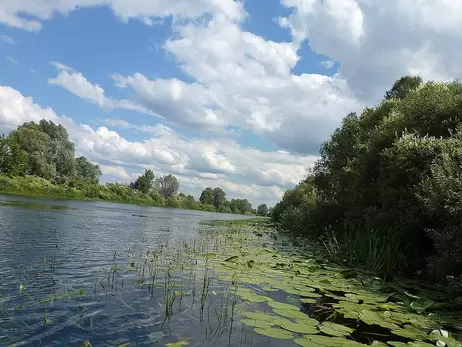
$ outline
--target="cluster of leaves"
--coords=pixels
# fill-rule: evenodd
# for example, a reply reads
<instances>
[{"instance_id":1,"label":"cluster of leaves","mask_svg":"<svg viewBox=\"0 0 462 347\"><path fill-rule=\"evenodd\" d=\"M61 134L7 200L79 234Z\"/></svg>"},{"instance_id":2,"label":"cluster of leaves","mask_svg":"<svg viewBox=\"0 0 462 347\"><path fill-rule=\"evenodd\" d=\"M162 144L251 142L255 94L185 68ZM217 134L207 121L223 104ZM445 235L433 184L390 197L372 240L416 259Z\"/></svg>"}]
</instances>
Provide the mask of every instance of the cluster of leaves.
<instances>
[{"instance_id":1,"label":"cluster of leaves","mask_svg":"<svg viewBox=\"0 0 462 347\"><path fill-rule=\"evenodd\" d=\"M242 214L257 214L257 210L253 209L251 203L246 199L233 199L229 201L227 200L225 191L218 187L214 188L214 189L207 187L202 192L200 196L199 201L203 204L207 206L212 210L225 213ZM260 213L265 210L262 210L262 205L260 205L258 210ZM267 216L267 212L263 215Z\"/></svg>"},{"instance_id":2,"label":"cluster of leaves","mask_svg":"<svg viewBox=\"0 0 462 347\"><path fill-rule=\"evenodd\" d=\"M14 130L7 136L1 135L0 140L0 173L11 177L29 175L37 176L50 181L54 184L64 184L75 187L87 184L97 184L101 175L100 168L87 160L84 156L76 158L74 144L69 140L69 136L65 128L61 125L56 125L51 121L41 120L38 124L34 122L25 123Z\"/></svg>"},{"instance_id":3,"label":"cluster of leaves","mask_svg":"<svg viewBox=\"0 0 462 347\"><path fill-rule=\"evenodd\" d=\"M423 83L420 77L405 76L396 82L380 104L373 108L366 108L359 116L353 113L346 116L342 124L321 147L321 157L308 177L294 189L286 192L273 211L273 219L281 224L284 228L315 237L324 237L331 251L340 248L348 249L355 259L367 266L373 261L374 270L389 272L396 266L412 272L426 269L435 279L462 278L462 263L460 259L462 248L462 131L462 83Z\"/></svg>"}]
</instances>

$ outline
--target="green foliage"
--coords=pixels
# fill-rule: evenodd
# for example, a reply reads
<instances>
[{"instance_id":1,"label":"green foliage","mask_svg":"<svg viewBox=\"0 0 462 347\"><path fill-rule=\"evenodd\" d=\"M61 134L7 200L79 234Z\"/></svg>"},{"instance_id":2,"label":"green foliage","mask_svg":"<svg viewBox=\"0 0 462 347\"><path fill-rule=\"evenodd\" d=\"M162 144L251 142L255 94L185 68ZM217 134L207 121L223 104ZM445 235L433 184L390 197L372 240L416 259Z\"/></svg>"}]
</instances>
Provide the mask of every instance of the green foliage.
<instances>
[{"instance_id":1,"label":"green foliage","mask_svg":"<svg viewBox=\"0 0 462 347\"><path fill-rule=\"evenodd\" d=\"M262 204L258 206L257 210L257 214L260 216L267 216L268 214L268 208L266 204Z\"/></svg>"},{"instance_id":2,"label":"green foliage","mask_svg":"<svg viewBox=\"0 0 462 347\"><path fill-rule=\"evenodd\" d=\"M158 178L155 180L155 184L160 194L166 199L172 197L178 193L179 185L179 183L176 177L170 174L165 176Z\"/></svg>"},{"instance_id":3,"label":"green foliage","mask_svg":"<svg viewBox=\"0 0 462 347\"><path fill-rule=\"evenodd\" d=\"M232 200L232 204L226 200L226 193L220 188L206 188L202 193L198 203L192 195L178 194L179 186L178 178L170 174L156 179L152 170L147 170L134 181L129 184L111 183L100 185L99 180L102 173L98 165L93 164L84 156L76 158L74 144L70 141L66 129L61 125L57 125L50 121L42 120L37 124L33 122L25 123L14 130L7 136L0 135L0 192L15 193L41 196L41 195L82 199L103 200L154 206L191 209L215 212L250 214L255 214L250 203L245 199Z\"/></svg>"},{"instance_id":4,"label":"green foliage","mask_svg":"<svg viewBox=\"0 0 462 347\"><path fill-rule=\"evenodd\" d=\"M220 210L223 206L224 207L227 201L226 200L226 194L222 189L217 187L218 188L213 189L212 194L212 203L214 206L216 210Z\"/></svg>"},{"instance_id":5,"label":"green foliage","mask_svg":"<svg viewBox=\"0 0 462 347\"><path fill-rule=\"evenodd\" d=\"M329 250L348 254L351 261L380 272L389 273L396 267L412 272L425 269L436 279L443 279L447 277L462 278L462 263L459 256L462 249L462 153L462 84L458 82L450 83L423 83L420 77L405 76L396 82L380 104L374 108L366 108L359 116L353 113L346 116L342 124L322 146L320 151L321 157L311 174L293 190L288 190L272 212L272 219L289 231L314 237L321 237Z\"/></svg>"},{"instance_id":6,"label":"green foliage","mask_svg":"<svg viewBox=\"0 0 462 347\"><path fill-rule=\"evenodd\" d=\"M134 183L130 183L130 187L133 189L137 190L145 194L148 194L153 187L154 181L155 176L152 170L145 170L145 173L137 178L137 179Z\"/></svg>"},{"instance_id":7,"label":"green foliage","mask_svg":"<svg viewBox=\"0 0 462 347\"><path fill-rule=\"evenodd\" d=\"M208 187L203 190L199 199L202 204L213 205L213 190L210 188Z\"/></svg>"}]
</instances>

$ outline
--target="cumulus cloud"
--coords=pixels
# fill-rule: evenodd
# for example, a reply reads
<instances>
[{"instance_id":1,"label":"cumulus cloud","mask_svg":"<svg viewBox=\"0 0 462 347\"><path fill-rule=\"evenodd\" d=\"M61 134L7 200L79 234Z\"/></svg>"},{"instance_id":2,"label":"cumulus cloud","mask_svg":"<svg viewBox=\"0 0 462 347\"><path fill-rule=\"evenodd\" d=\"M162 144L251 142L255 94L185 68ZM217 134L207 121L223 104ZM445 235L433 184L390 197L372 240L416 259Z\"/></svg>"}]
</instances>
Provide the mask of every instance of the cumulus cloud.
<instances>
[{"instance_id":1,"label":"cumulus cloud","mask_svg":"<svg viewBox=\"0 0 462 347\"><path fill-rule=\"evenodd\" d=\"M284 188L295 185L306 173L306 169L312 165L316 157L299 157L286 152L267 152L241 147L234 141L225 139L187 138L164 125L151 126L149 133L153 136L146 141L128 141L108 125L95 128L85 124L77 124L71 119L65 116L59 116L50 108L44 108L33 102L32 98L23 96L19 91L7 86L0 86L0 132L8 132L26 121L33 121L37 122L41 119L51 120L66 127L72 140L76 145L77 155L84 155L101 166L106 181L130 181L145 169L153 169L158 174L172 173L178 176L184 191L198 196L205 186L218 186L227 191L230 198L241 197L248 197L255 203L273 203L280 197ZM131 127L129 123L120 120L112 122L113 126Z\"/></svg>"},{"instance_id":2,"label":"cumulus cloud","mask_svg":"<svg viewBox=\"0 0 462 347\"><path fill-rule=\"evenodd\" d=\"M207 13L214 13L219 12L233 20L242 20L245 16L245 12L241 1L227 0L196 0L192 2L189 0L177 0L173 1L157 0L139 0L135 1L119 0L45 0L23 1L13 1L7 0L0 3L0 23L30 31L39 31L42 27L42 21L49 20L57 13L66 14L83 7L91 7L107 5L111 8L115 15L125 22L131 19L139 19L147 25L152 25L165 17L172 16L174 20L193 19L199 18Z\"/></svg>"},{"instance_id":3,"label":"cumulus cloud","mask_svg":"<svg viewBox=\"0 0 462 347\"><path fill-rule=\"evenodd\" d=\"M124 99L120 100L116 100L106 96L103 88L98 84L94 84L87 80L87 79L83 74L64 64L59 62L50 62L58 69L58 75L54 78L49 78L48 83L52 85L58 85L66 89L70 92L81 98L87 102L96 104L102 108L110 109L117 108L133 110L152 115L152 112L132 101Z\"/></svg>"},{"instance_id":4,"label":"cumulus cloud","mask_svg":"<svg viewBox=\"0 0 462 347\"><path fill-rule=\"evenodd\" d=\"M462 53L458 48L462 35L459 29L462 13L462 6L459 2L447 1L420 0L416 2L409 2L396 0L384 1L346 0L341 2L333 0L280 0L283 5L294 10L290 17L280 18L280 24L290 29L295 41L309 40L310 47L318 53L330 57L339 63L339 77L345 79L350 87L361 100L370 103L376 102L392 84L396 79L406 74L418 74L427 79L448 80L462 77L462 68L459 63L462 57Z\"/></svg>"}]
</instances>

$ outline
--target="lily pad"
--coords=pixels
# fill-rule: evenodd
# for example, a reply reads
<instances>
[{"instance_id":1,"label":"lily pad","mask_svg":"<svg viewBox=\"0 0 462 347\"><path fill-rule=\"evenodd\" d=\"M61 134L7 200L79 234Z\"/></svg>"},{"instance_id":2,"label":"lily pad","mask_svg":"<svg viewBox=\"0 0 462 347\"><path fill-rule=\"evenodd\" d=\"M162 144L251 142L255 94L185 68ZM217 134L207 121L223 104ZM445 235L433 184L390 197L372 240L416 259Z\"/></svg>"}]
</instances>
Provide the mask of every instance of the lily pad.
<instances>
[{"instance_id":1,"label":"lily pad","mask_svg":"<svg viewBox=\"0 0 462 347\"><path fill-rule=\"evenodd\" d=\"M275 309L288 310L292 310L299 311L300 309L299 307L292 305L280 302L272 301L273 302L268 302L268 305L273 308Z\"/></svg>"},{"instance_id":2,"label":"lily pad","mask_svg":"<svg viewBox=\"0 0 462 347\"><path fill-rule=\"evenodd\" d=\"M291 310L273 309L273 311L277 314L287 318L302 319L308 316L304 313L300 311Z\"/></svg>"},{"instance_id":3,"label":"lily pad","mask_svg":"<svg viewBox=\"0 0 462 347\"><path fill-rule=\"evenodd\" d=\"M272 322L266 321L261 321L253 319L247 318L245 319L241 319L241 323L246 325L249 326L259 328L268 328L274 326L272 325L276 325Z\"/></svg>"},{"instance_id":4,"label":"lily pad","mask_svg":"<svg viewBox=\"0 0 462 347\"><path fill-rule=\"evenodd\" d=\"M293 332L304 334L316 334L320 331L314 326L301 323L294 323L290 322L281 325L282 328Z\"/></svg>"},{"instance_id":5,"label":"lily pad","mask_svg":"<svg viewBox=\"0 0 462 347\"><path fill-rule=\"evenodd\" d=\"M392 329L392 333L399 336L404 337L415 340L418 340L425 339L426 336L422 330L411 325L404 325L404 327L402 328Z\"/></svg>"},{"instance_id":6,"label":"lily pad","mask_svg":"<svg viewBox=\"0 0 462 347\"><path fill-rule=\"evenodd\" d=\"M255 332L260 334L274 338L283 339L293 339L293 334L289 331L278 328L273 328L269 327L271 328L255 328Z\"/></svg>"},{"instance_id":7,"label":"lily pad","mask_svg":"<svg viewBox=\"0 0 462 347\"><path fill-rule=\"evenodd\" d=\"M295 343L303 347L353 347L368 346L354 341L339 337L331 337L319 335L305 335L304 338L296 339L293 340Z\"/></svg>"},{"instance_id":8,"label":"lily pad","mask_svg":"<svg viewBox=\"0 0 462 347\"><path fill-rule=\"evenodd\" d=\"M385 328L392 329L399 329L399 327L395 324L388 321L383 318L378 312L369 310L362 310L359 314L358 318L365 323L369 325L378 325Z\"/></svg>"},{"instance_id":9,"label":"lily pad","mask_svg":"<svg viewBox=\"0 0 462 347\"><path fill-rule=\"evenodd\" d=\"M319 327L320 331L328 335L340 337L341 336L347 336L351 333L354 332L354 329L338 324L330 322L323 322Z\"/></svg>"}]
</instances>

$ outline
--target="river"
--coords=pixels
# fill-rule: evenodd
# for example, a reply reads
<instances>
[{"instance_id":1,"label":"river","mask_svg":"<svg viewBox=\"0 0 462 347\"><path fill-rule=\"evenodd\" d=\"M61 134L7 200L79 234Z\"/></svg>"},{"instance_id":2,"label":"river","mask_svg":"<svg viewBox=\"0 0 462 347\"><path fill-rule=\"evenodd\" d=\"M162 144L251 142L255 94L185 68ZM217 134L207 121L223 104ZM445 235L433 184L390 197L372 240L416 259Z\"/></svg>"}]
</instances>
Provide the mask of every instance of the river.
<instances>
[{"instance_id":1,"label":"river","mask_svg":"<svg viewBox=\"0 0 462 347\"><path fill-rule=\"evenodd\" d=\"M0 196L0 346L165 346L170 347L193 346L317 347L324 346L341 347L384 346L432 347L436 346L462 347L462 313L447 304L445 294L432 284L401 279L390 282L358 269L338 265L342 258L333 263L326 258L326 250L304 240L276 231L267 220L248 220L243 216L174 209L166 209L120 204L6 196Z\"/></svg>"},{"instance_id":2,"label":"river","mask_svg":"<svg viewBox=\"0 0 462 347\"><path fill-rule=\"evenodd\" d=\"M102 202L91 202L9 196L0 195L0 345L54 346L81 345L87 339L95 346L129 344L140 346L164 345L177 339L179 330L192 337L202 330L201 323L184 325L184 320L171 319L168 328L163 322L164 314L163 291L154 292L154 296L145 288L128 284L130 278L125 278L126 283L122 288L122 278L118 278L117 289L105 279L113 265L124 266L129 263L129 259L148 250L179 242L191 242L197 238L199 223L204 220L245 218L239 216L178 209L168 209Z\"/></svg>"}]
</instances>

